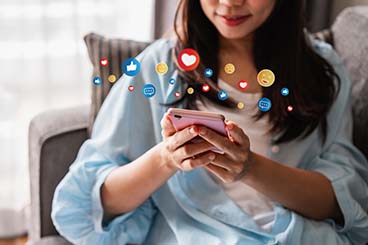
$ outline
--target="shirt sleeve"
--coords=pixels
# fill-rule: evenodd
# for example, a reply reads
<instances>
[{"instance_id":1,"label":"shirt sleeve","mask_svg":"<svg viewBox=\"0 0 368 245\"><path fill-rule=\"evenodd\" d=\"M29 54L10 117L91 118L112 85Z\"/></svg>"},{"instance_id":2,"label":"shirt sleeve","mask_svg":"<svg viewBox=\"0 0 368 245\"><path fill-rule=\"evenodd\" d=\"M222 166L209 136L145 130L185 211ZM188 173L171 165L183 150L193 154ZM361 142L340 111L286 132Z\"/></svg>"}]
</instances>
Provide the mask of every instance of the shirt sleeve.
<instances>
[{"instance_id":1,"label":"shirt sleeve","mask_svg":"<svg viewBox=\"0 0 368 245\"><path fill-rule=\"evenodd\" d=\"M341 226L330 220L337 232L344 233L350 239L353 244L362 244L368 242L368 218L367 214L368 208L368 164L366 159L358 149L352 144L352 133L353 125L351 101L351 83L341 62L334 51L330 48L324 50L326 57L334 67L340 78L341 82L341 86L339 94L327 118L329 131L327 137L326 143L322 151L311 163L310 169L320 172L328 178L331 183L344 218L344 224Z\"/></svg>"},{"instance_id":2,"label":"shirt sleeve","mask_svg":"<svg viewBox=\"0 0 368 245\"><path fill-rule=\"evenodd\" d=\"M103 210L100 193L100 189L109 173L123 164L127 164L141 155L157 143L160 138L160 117L165 111L165 107L158 105L167 102L165 94L167 90L163 82L168 77L158 77L154 70L155 64L161 59L153 54L153 50L159 51L168 50L166 42L160 41L148 48L136 58L141 62L141 72L134 77L123 76L113 87L103 104L94 124L91 138L84 142L79 151L76 159L71 166L69 171L56 188L52 206L52 220L59 233L74 244L123 244L130 243L139 244L144 241L157 210L151 198L147 199L144 203L131 212L123 214L104 224L103 217ZM151 98L145 98L141 93L143 86L148 83L153 84L156 88L156 95ZM134 93L127 90L131 84L135 87Z\"/></svg>"}]
</instances>

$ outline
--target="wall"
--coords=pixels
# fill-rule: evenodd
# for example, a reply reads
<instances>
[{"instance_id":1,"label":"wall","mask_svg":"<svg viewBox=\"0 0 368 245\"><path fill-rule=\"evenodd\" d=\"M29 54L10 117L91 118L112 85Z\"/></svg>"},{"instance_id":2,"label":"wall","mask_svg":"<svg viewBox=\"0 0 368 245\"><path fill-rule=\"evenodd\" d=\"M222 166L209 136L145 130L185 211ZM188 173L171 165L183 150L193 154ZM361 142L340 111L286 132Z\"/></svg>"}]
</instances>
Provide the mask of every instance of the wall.
<instances>
[{"instance_id":1,"label":"wall","mask_svg":"<svg viewBox=\"0 0 368 245\"><path fill-rule=\"evenodd\" d=\"M368 0L335 0L333 4L332 11L332 22L340 12L345 8L349 6L356 5L368 5Z\"/></svg>"}]
</instances>

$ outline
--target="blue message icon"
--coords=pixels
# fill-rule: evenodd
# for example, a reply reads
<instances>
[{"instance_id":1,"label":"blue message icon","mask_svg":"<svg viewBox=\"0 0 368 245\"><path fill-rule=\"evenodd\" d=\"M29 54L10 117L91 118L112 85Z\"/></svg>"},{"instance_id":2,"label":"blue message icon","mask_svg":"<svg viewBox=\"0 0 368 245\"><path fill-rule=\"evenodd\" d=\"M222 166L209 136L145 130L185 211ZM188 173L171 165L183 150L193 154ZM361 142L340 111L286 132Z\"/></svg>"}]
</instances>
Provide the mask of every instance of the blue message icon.
<instances>
[{"instance_id":1,"label":"blue message icon","mask_svg":"<svg viewBox=\"0 0 368 245\"><path fill-rule=\"evenodd\" d=\"M210 68L206 68L204 72L204 75L208 78L212 77L213 73L213 70Z\"/></svg>"},{"instance_id":2,"label":"blue message icon","mask_svg":"<svg viewBox=\"0 0 368 245\"><path fill-rule=\"evenodd\" d=\"M142 92L145 97L149 98L154 96L156 92L156 87L155 89L154 85L150 84L146 84L142 89Z\"/></svg>"},{"instance_id":3,"label":"blue message icon","mask_svg":"<svg viewBox=\"0 0 368 245\"><path fill-rule=\"evenodd\" d=\"M260 111L265 112L269 111L271 109L272 105L271 101L267 98L263 97L265 98L261 98L258 102L258 107Z\"/></svg>"},{"instance_id":4,"label":"blue message icon","mask_svg":"<svg viewBox=\"0 0 368 245\"><path fill-rule=\"evenodd\" d=\"M286 97L287 96L289 95L289 89L285 87L284 86L281 90L281 94Z\"/></svg>"},{"instance_id":5,"label":"blue message icon","mask_svg":"<svg viewBox=\"0 0 368 245\"><path fill-rule=\"evenodd\" d=\"M224 101L229 97L228 93L224 90L220 90L218 93L218 98L219 100Z\"/></svg>"},{"instance_id":6,"label":"blue message icon","mask_svg":"<svg viewBox=\"0 0 368 245\"><path fill-rule=\"evenodd\" d=\"M176 82L175 78L171 78L169 81L169 84L174 85Z\"/></svg>"},{"instance_id":7,"label":"blue message icon","mask_svg":"<svg viewBox=\"0 0 368 245\"><path fill-rule=\"evenodd\" d=\"M140 63L137 59L133 58L129 58L123 63L122 67L123 73L129 76L136 76L140 71Z\"/></svg>"},{"instance_id":8,"label":"blue message icon","mask_svg":"<svg viewBox=\"0 0 368 245\"><path fill-rule=\"evenodd\" d=\"M94 85L98 86L102 84L102 80L101 77L95 76L97 77L94 77L92 81Z\"/></svg>"}]
</instances>

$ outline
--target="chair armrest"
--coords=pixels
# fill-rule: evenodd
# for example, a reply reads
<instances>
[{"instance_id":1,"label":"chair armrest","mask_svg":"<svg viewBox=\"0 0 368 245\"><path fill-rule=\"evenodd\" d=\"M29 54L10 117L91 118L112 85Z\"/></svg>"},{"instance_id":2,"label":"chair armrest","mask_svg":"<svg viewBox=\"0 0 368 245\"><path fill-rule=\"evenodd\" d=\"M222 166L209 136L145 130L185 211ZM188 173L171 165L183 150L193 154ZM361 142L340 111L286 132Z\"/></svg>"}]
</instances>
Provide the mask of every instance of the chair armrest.
<instances>
[{"instance_id":1,"label":"chair armrest","mask_svg":"<svg viewBox=\"0 0 368 245\"><path fill-rule=\"evenodd\" d=\"M48 111L40 114L33 118L29 127L29 165L31 188L31 214L29 235L30 241L35 242L46 236L58 234L51 221L51 205L54 191L57 185L66 173L70 165L76 157L78 151L81 145L87 138L87 131L89 116L89 110L90 106L88 105L66 109Z\"/></svg>"}]
</instances>

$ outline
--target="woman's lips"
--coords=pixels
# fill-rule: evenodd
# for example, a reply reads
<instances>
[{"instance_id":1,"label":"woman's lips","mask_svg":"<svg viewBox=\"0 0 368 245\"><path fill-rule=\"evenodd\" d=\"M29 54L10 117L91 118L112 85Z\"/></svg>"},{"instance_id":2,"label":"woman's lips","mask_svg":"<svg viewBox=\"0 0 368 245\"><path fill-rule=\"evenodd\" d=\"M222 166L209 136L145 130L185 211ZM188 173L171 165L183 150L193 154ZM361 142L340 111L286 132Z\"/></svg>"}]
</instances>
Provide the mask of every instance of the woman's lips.
<instances>
[{"instance_id":1,"label":"woman's lips","mask_svg":"<svg viewBox=\"0 0 368 245\"><path fill-rule=\"evenodd\" d=\"M251 15L242 15L232 16L218 15L226 25L232 26L236 26L241 24L247 20Z\"/></svg>"}]
</instances>

